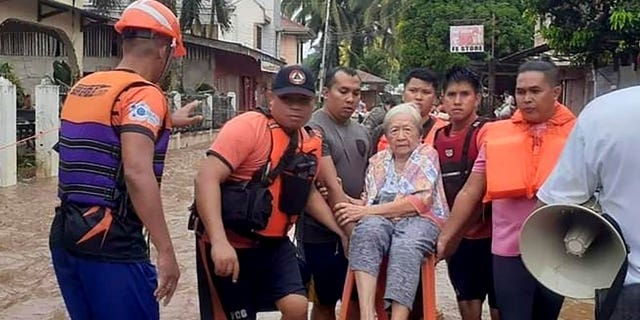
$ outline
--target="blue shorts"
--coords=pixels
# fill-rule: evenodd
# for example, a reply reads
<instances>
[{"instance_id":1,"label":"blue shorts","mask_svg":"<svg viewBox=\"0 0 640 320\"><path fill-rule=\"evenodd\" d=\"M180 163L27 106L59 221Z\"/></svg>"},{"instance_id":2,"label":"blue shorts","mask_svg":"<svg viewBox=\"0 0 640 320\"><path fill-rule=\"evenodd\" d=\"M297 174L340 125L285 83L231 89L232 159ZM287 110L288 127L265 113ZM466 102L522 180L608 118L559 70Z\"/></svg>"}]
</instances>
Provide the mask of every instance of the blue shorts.
<instances>
[{"instance_id":1,"label":"blue shorts","mask_svg":"<svg viewBox=\"0 0 640 320\"><path fill-rule=\"evenodd\" d=\"M64 248L53 248L51 252L54 269L65 304L71 319L93 319L97 320L106 319L137 319L154 320L159 319L159 305L153 294L157 286L157 274L154 266L150 262L130 263L115 263L90 260L70 255Z\"/></svg>"}]
</instances>

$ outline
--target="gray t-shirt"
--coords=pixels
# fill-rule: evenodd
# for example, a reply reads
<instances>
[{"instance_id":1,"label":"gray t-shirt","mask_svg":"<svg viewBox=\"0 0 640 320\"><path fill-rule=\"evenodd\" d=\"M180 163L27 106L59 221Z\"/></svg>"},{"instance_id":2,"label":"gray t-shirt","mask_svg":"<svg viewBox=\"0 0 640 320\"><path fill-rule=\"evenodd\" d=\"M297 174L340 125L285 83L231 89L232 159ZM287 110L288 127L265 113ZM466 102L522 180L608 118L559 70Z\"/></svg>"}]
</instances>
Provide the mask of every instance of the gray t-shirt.
<instances>
[{"instance_id":1,"label":"gray t-shirt","mask_svg":"<svg viewBox=\"0 0 640 320\"><path fill-rule=\"evenodd\" d=\"M308 125L322 132L323 138L323 156L331 155L338 175L342 180L343 188L348 195L354 198L360 198L364 185L365 175L371 148L369 132L364 126L352 120L344 124L338 124L324 111L320 109L313 113ZM312 243L321 243L332 242L338 239L336 235L307 214L303 214L298 224L299 232L303 242Z\"/></svg>"}]
</instances>

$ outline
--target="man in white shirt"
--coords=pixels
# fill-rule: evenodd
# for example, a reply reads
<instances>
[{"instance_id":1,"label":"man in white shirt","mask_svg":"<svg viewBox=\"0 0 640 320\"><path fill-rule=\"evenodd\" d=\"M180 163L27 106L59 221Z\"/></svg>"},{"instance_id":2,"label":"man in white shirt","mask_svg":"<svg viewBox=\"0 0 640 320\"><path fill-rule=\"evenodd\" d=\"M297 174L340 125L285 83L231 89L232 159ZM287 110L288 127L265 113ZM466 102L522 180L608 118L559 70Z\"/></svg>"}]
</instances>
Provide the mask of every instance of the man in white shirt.
<instances>
[{"instance_id":1,"label":"man in white shirt","mask_svg":"<svg viewBox=\"0 0 640 320\"><path fill-rule=\"evenodd\" d=\"M619 226L630 250L629 263L625 284L611 319L640 319L640 215L638 199L640 195L640 103L640 85L616 91L598 98L589 103L582 112L567 142L556 167L537 194L538 200L544 204L568 203L581 205L592 197L596 188L600 188L599 201L603 211L615 219Z\"/></svg>"}]
</instances>

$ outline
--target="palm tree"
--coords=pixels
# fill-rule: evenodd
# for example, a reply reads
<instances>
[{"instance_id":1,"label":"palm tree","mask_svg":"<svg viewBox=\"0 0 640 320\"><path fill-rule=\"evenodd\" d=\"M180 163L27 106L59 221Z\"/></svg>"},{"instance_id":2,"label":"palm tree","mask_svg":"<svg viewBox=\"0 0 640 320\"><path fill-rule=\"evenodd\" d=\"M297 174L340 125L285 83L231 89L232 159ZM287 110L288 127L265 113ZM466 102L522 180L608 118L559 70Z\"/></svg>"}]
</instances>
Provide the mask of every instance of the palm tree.
<instances>
[{"instance_id":1,"label":"palm tree","mask_svg":"<svg viewBox=\"0 0 640 320\"><path fill-rule=\"evenodd\" d=\"M393 50L395 49L393 32L395 29L402 14L402 10L407 7L408 0L375 0L365 14L364 21L366 25L372 25L375 31L375 35L381 37L383 42L382 47Z\"/></svg>"},{"instance_id":2,"label":"palm tree","mask_svg":"<svg viewBox=\"0 0 640 320\"><path fill-rule=\"evenodd\" d=\"M217 26L219 25L223 32L228 31L231 27L231 14L234 9L227 0L211 0L211 19L209 25L209 32L206 36L217 38ZM192 32L194 25L198 26L202 24L199 18L203 5L203 0L181 0L180 23L183 32L187 31ZM182 64L180 60L174 66L162 87L166 89L178 90L182 91ZM93 0L93 6L97 9L104 12L121 9L125 5L136 0ZM177 0L159 0L175 13L177 12Z\"/></svg>"},{"instance_id":3,"label":"palm tree","mask_svg":"<svg viewBox=\"0 0 640 320\"><path fill-rule=\"evenodd\" d=\"M231 26L231 15L236 8L227 0L211 0L211 10L208 33L203 36L211 38L217 38L217 27L219 26L223 33L230 30ZM201 12L204 7L202 0L182 0L182 5L181 9L180 22L181 26L184 31L193 31L193 27L199 28L202 24L199 17Z\"/></svg>"},{"instance_id":4,"label":"palm tree","mask_svg":"<svg viewBox=\"0 0 640 320\"><path fill-rule=\"evenodd\" d=\"M235 8L230 4L228 0L211 0L211 19L209 23L210 28L207 36L213 37L218 25L224 33L231 28L231 15ZM199 27L204 23L199 18L204 8L204 0L181 0L180 20L180 24L183 31L192 31L194 26ZM100 12L106 12L121 9L127 4L136 0L92 0L93 6ZM171 9L174 13L177 12L178 1L174 0L158 0Z\"/></svg>"},{"instance_id":5,"label":"palm tree","mask_svg":"<svg viewBox=\"0 0 640 320\"><path fill-rule=\"evenodd\" d=\"M405 0L331 0L330 15L330 44L327 54L330 60L345 65L356 67L360 64L363 57L364 48L372 44L374 39L381 36L384 38L384 46L388 49L392 39L392 31L395 26ZM324 30L324 23L326 15L326 2L314 0L282 0L282 12L319 34ZM340 58L335 60L330 59L335 55Z\"/></svg>"},{"instance_id":6,"label":"palm tree","mask_svg":"<svg viewBox=\"0 0 640 320\"><path fill-rule=\"evenodd\" d=\"M92 3L95 8L100 12L106 12L110 10L114 10L119 8L121 6L122 2L121 0L92 0Z\"/></svg>"}]
</instances>

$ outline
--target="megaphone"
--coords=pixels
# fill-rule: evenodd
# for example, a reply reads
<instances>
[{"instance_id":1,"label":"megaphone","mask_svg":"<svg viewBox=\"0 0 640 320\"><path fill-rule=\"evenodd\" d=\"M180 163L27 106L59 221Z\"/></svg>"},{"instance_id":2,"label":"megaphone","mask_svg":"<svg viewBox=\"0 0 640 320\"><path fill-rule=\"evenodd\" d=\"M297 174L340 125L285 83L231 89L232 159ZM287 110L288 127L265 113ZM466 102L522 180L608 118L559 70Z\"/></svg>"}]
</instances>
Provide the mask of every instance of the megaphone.
<instances>
[{"instance_id":1,"label":"megaphone","mask_svg":"<svg viewBox=\"0 0 640 320\"><path fill-rule=\"evenodd\" d=\"M612 224L602 216L600 208L594 198L586 203L581 205L564 204L548 205L538 208L528 217L523 226L520 238L521 257L527 270L543 285L559 295L579 299L590 299L595 297L595 290L610 288L627 255L626 249L623 239Z\"/></svg>"}]
</instances>

